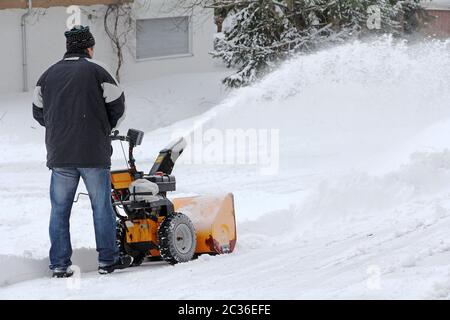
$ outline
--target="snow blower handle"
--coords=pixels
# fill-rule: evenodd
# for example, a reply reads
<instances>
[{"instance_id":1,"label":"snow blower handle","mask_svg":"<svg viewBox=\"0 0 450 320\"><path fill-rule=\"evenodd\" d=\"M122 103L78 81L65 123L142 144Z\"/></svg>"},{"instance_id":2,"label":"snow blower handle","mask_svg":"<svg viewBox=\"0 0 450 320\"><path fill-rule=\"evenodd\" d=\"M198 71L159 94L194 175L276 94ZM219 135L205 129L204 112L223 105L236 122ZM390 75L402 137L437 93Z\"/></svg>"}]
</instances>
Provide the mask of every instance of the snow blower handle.
<instances>
[{"instance_id":1,"label":"snow blower handle","mask_svg":"<svg viewBox=\"0 0 450 320\"><path fill-rule=\"evenodd\" d=\"M112 141L118 140L122 141L126 141L129 142L131 148L139 145L142 143L144 132L139 130L133 129L129 129L126 136L123 136L119 135L119 130L115 130L113 131L111 136L110 137Z\"/></svg>"},{"instance_id":2,"label":"snow blower handle","mask_svg":"<svg viewBox=\"0 0 450 320\"><path fill-rule=\"evenodd\" d=\"M119 130L114 130L110 136L111 140L114 141L119 141L117 140L124 141L128 141L128 137L126 136L120 136L119 134Z\"/></svg>"},{"instance_id":3,"label":"snow blower handle","mask_svg":"<svg viewBox=\"0 0 450 320\"><path fill-rule=\"evenodd\" d=\"M144 132L139 130L133 129L129 129L127 135L125 136L121 136L120 137L118 129L113 131L111 137L110 135L111 141L119 140L120 141L127 141L129 144L129 150L128 161L130 172L134 173L133 174L137 173L137 170L135 164L135 160L133 155L133 151L134 147L140 145L142 142L144 134Z\"/></svg>"}]
</instances>

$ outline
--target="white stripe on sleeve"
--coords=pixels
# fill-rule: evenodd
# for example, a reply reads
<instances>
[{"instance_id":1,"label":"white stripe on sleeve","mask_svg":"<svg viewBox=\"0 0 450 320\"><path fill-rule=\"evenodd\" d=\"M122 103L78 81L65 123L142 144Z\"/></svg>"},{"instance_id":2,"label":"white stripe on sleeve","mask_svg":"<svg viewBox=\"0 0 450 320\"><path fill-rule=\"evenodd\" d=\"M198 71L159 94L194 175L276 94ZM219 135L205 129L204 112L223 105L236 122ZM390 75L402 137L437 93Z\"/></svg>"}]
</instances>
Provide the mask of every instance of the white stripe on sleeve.
<instances>
[{"instance_id":1,"label":"white stripe on sleeve","mask_svg":"<svg viewBox=\"0 0 450 320\"><path fill-rule=\"evenodd\" d=\"M112 102L116 100L123 94L123 90L118 86L117 85L105 82L102 84L103 92L103 96L105 100L106 103L108 103Z\"/></svg>"},{"instance_id":2,"label":"white stripe on sleeve","mask_svg":"<svg viewBox=\"0 0 450 320\"><path fill-rule=\"evenodd\" d=\"M41 86L37 86L34 91L33 98L33 102L38 108L43 109L43 99L42 95Z\"/></svg>"}]
</instances>

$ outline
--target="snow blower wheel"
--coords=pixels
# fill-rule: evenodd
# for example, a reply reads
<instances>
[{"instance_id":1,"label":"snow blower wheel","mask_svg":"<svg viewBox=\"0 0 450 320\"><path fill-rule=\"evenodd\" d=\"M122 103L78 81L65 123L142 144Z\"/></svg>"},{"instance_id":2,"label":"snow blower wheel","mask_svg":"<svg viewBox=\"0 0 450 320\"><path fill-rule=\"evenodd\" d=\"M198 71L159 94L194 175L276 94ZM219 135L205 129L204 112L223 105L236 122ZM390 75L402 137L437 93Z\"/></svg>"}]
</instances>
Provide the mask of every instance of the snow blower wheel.
<instances>
[{"instance_id":1,"label":"snow blower wheel","mask_svg":"<svg viewBox=\"0 0 450 320\"><path fill-rule=\"evenodd\" d=\"M180 213L176 213L165 218L158 230L159 246L161 257L166 261L172 264L187 262L193 259L196 249L196 235L194 227L190 219L185 215Z\"/></svg>"}]
</instances>

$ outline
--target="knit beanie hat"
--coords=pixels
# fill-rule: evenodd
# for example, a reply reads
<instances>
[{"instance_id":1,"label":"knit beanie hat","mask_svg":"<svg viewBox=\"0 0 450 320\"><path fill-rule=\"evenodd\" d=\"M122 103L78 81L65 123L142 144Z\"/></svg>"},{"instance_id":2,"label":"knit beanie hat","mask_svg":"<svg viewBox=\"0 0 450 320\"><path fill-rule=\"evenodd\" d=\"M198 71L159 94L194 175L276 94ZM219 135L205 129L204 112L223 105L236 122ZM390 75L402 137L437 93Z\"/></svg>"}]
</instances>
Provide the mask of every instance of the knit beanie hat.
<instances>
[{"instance_id":1,"label":"knit beanie hat","mask_svg":"<svg viewBox=\"0 0 450 320\"><path fill-rule=\"evenodd\" d=\"M95 40L88 26L84 27L85 26L75 26L69 31L65 32L67 52L77 52L82 51L95 45Z\"/></svg>"}]
</instances>

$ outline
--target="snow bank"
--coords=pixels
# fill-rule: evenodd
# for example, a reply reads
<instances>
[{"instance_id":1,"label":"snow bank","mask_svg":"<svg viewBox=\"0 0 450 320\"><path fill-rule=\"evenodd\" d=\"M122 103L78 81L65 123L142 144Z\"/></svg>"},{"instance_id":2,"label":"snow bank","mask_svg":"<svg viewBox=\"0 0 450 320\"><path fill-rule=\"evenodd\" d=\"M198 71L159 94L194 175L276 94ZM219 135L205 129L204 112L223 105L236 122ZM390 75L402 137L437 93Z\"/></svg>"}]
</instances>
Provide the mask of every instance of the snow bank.
<instances>
[{"instance_id":1,"label":"snow bank","mask_svg":"<svg viewBox=\"0 0 450 320\"><path fill-rule=\"evenodd\" d=\"M340 232L345 228L352 228L361 223L366 223L367 230L381 226L391 228L395 225L390 223L397 221L399 227L409 223L414 224L419 221L423 224L435 221L450 214L448 206L448 194L450 190L450 151L446 150L442 152L430 153L416 153L412 155L410 161L394 171L380 175L372 175L365 173L350 173L346 175L323 180L314 192L304 201L296 207L298 225L309 226L307 230L309 235ZM318 229L332 229L323 232Z\"/></svg>"},{"instance_id":2,"label":"snow bank","mask_svg":"<svg viewBox=\"0 0 450 320\"><path fill-rule=\"evenodd\" d=\"M0 253L0 288L6 286L19 282L52 276L48 269L49 262L48 258L40 259L34 258L31 252L27 251L24 256L2 255ZM97 254L95 250L82 248L80 249L74 250L72 260L74 264L74 269L77 268L83 272L87 272L97 270L98 265L96 264Z\"/></svg>"}]
</instances>

